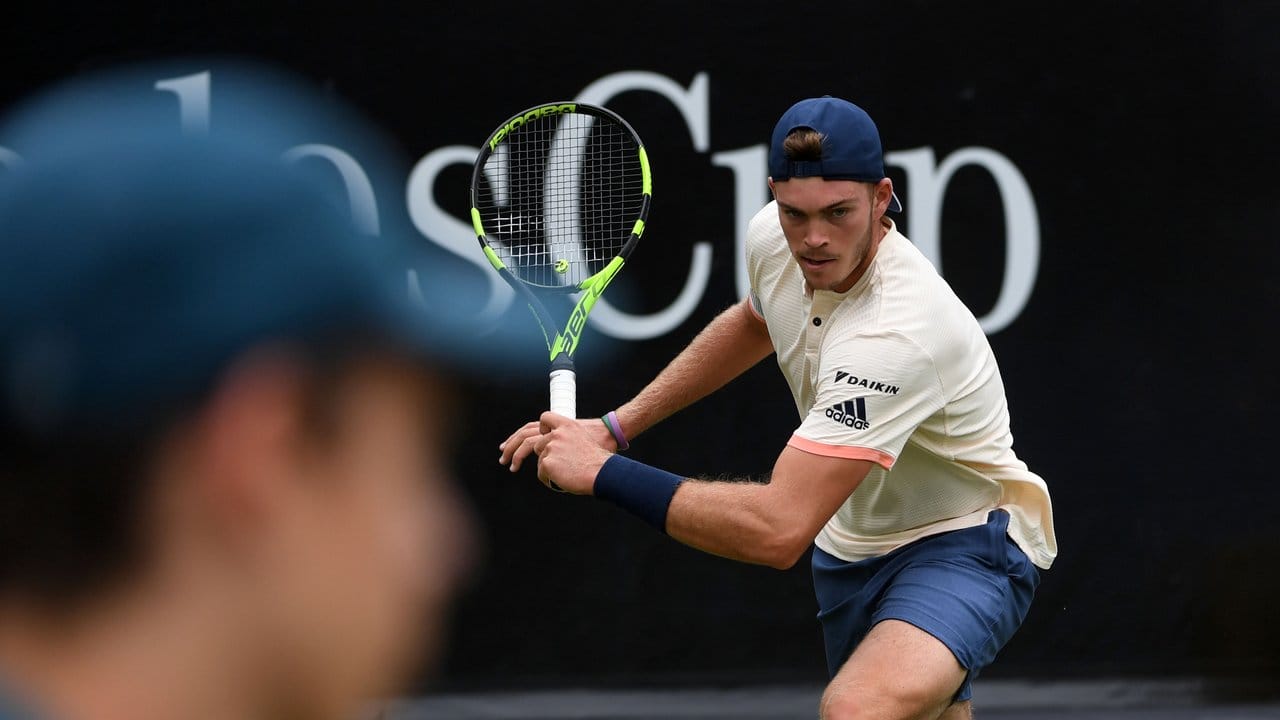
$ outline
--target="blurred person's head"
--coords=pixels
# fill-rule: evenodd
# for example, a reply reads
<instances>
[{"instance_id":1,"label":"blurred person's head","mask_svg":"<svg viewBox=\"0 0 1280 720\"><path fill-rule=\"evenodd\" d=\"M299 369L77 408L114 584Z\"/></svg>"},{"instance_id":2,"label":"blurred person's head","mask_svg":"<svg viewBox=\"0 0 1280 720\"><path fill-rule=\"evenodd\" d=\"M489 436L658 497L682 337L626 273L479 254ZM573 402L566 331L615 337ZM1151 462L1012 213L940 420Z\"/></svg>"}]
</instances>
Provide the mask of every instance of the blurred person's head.
<instances>
[{"instance_id":1,"label":"blurred person's head","mask_svg":"<svg viewBox=\"0 0 1280 720\"><path fill-rule=\"evenodd\" d=\"M127 98L148 76L133 74L75 83L38 100L0 133L0 141L24 158L0 176L0 687L55 718L127 717L348 717L356 703L392 691L439 643L445 608L469 540L467 523L445 467L449 387L439 367L467 352L455 328L409 301L404 272L416 262L402 239L357 233L348 207L323 184L280 161L282 128L315 110L272 91L273 107L253 109L276 124L183 137L173 116ZM235 117L235 98L219 98L214 117ZM451 281L416 263L429 288Z\"/></svg>"}]
</instances>

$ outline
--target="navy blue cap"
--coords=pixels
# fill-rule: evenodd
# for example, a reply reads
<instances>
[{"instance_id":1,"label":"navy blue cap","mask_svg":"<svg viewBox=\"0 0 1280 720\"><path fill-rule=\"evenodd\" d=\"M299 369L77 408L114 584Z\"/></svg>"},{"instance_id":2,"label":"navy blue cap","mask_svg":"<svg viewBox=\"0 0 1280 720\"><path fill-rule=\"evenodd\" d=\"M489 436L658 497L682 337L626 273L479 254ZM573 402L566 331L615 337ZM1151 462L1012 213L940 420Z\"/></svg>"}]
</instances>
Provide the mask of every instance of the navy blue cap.
<instances>
[{"instance_id":1,"label":"navy blue cap","mask_svg":"<svg viewBox=\"0 0 1280 720\"><path fill-rule=\"evenodd\" d=\"M464 299L475 292L454 269L438 269L419 240L391 230L369 235L356 228L347 198L333 189L332 169L281 160L289 124L334 116L334 110L285 99L277 89L251 95L275 98L271 108L254 108L254 122L236 124L236 93L214 94L214 127L202 137L183 135L173 105L156 107L155 72L131 72L77 82L36 99L0 130L0 143L24 158L12 168L0 168L0 429L41 437L88 432L131 432L203 393L231 361L252 347L268 343L368 341L448 366L478 361L486 350L472 330ZM426 301L410 298L407 269L416 269Z\"/></svg>"},{"instance_id":2,"label":"navy blue cap","mask_svg":"<svg viewBox=\"0 0 1280 720\"><path fill-rule=\"evenodd\" d=\"M851 102L829 96L798 101L784 113L773 130L769 160L769 175L775 182L797 177L819 177L830 180L850 180L875 183L886 177L880 136L876 125L865 111ZM823 154L820 160L791 161L787 157L782 145L790 133L802 127L816 131L823 135ZM890 212L901 212L902 205L894 193L888 208Z\"/></svg>"}]
</instances>

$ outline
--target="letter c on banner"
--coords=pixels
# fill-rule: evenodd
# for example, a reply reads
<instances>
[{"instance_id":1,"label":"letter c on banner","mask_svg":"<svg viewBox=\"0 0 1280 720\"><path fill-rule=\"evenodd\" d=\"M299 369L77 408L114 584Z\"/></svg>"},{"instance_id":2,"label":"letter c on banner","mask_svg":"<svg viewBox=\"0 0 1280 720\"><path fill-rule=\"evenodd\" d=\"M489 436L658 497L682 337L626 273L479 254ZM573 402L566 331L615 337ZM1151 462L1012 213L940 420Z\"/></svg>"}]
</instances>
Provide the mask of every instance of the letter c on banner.
<instances>
[{"instance_id":1,"label":"letter c on banner","mask_svg":"<svg viewBox=\"0 0 1280 720\"><path fill-rule=\"evenodd\" d=\"M937 167L933 148L925 147L912 150L886 153L886 163L904 168L907 176L907 217L912 240L941 273L941 217L946 188L955 172L963 166L974 165L986 169L995 180L1002 200L1006 235L1005 240L1006 254L1001 287L995 304L989 312L978 319L984 331L990 335L1000 331L1016 320L1026 305L1033 290L1038 270L1040 245L1038 218L1034 200L1025 178L1010 160L995 150L981 147L966 147L953 152Z\"/></svg>"},{"instance_id":2,"label":"letter c on banner","mask_svg":"<svg viewBox=\"0 0 1280 720\"><path fill-rule=\"evenodd\" d=\"M587 321L601 332L618 339L637 340L658 337L673 330L686 320L697 306L706 290L711 270L712 246L708 241L694 243L692 261L686 281L676 300L665 309L649 315L632 315L616 309L602 296ZM686 90L668 77L656 73L641 71L628 71L605 76L590 84L578 94L576 101L603 106L616 95L629 91L650 91L662 96L671 102L685 119L695 151L706 152L709 147L708 77L706 73L697 73Z\"/></svg>"}]
</instances>

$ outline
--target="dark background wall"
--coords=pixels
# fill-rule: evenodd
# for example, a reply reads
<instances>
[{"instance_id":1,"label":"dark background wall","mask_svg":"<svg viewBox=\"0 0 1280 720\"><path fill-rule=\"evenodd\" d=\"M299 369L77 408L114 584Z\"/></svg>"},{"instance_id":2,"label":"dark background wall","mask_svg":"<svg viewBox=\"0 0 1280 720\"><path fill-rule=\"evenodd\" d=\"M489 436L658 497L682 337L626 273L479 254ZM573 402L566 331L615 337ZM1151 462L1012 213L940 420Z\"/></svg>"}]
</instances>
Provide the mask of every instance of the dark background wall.
<instances>
[{"instance_id":1,"label":"dark background wall","mask_svg":"<svg viewBox=\"0 0 1280 720\"><path fill-rule=\"evenodd\" d=\"M467 168L455 163L419 187L408 184L409 167L449 146L476 147L501 119L531 104L574 96L598 79L626 71L650 72L685 90L705 82L705 145L696 144L675 105L654 92L628 91L610 101L647 139L655 171L655 206L645 241L608 296L617 307L635 313L659 312L679 295L697 242L711 243L710 275L689 317L655 338L623 341L592 330L582 344L581 413L603 413L634 393L718 311L735 300L735 197L763 197L759 178L723 166L764 142L779 112L800 97L832 92L869 109L891 154L929 148L938 164L963 148L987 148L1008 160L1031 193L1039 241L1006 219L994 175L977 165L958 170L945 189L935 261L978 316L996 304L1010 248L1038 247L1032 292L1011 322L991 333L1010 398L1017 451L1051 484L1062 551L1024 627L988 675L1194 674L1280 676L1280 572L1280 487L1274 476L1272 410L1280 399L1271 353L1280 305L1275 126L1280 119L1280 8L1266 2L1080 2L1050 7L1020 3L839 3L661 2L631 5L591 3L200 3L112 6L34 3L8 9L0 35L0 103L7 105L52 80L104 65L174 55L240 54L286 64L323 92L350 101L387 129L406 161L403 174L374 182L383 229L410 228L427 242L475 251L464 229ZM513 478L495 464L499 439L543 408L546 389L539 381L480 386L466 415L457 468L487 529L485 562L460 606L443 682L451 686L822 680L821 641L806 567L780 572L730 563L678 546L608 505L549 494L527 472ZM785 384L769 360L724 391L648 434L635 444L634 457L685 473L765 473L797 422ZM924 176L895 163L890 170L909 213L899 221L909 238L931 233L912 212L928 193ZM178 61L170 78L210 69L215 133L221 59ZM411 207L422 212L430 200L456 221L412 229ZM507 352L537 356L538 345L521 341Z\"/></svg>"}]
</instances>

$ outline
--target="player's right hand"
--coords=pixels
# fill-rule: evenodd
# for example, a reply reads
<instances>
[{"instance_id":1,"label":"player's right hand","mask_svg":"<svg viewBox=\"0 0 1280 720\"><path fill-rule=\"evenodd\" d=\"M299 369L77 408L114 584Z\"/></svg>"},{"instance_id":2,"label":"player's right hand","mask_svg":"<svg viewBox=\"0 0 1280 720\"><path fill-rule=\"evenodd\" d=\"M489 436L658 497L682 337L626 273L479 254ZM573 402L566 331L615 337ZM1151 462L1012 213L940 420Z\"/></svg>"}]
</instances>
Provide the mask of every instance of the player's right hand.
<instances>
[{"instance_id":1,"label":"player's right hand","mask_svg":"<svg viewBox=\"0 0 1280 720\"><path fill-rule=\"evenodd\" d=\"M511 472L517 472L527 457L534 452L535 442L542 434L542 426L538 420L526 424L513 433L508 439L499 445L500 455L499 464L508 466ZM595 443L604 449L613 452L617 450L617 442L602 420L598 418L585 418L576 421L583 431L589 434Z\"/></svg>"}]
</instances>

